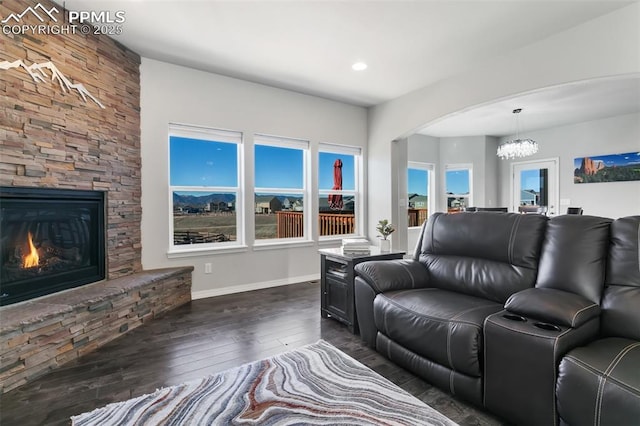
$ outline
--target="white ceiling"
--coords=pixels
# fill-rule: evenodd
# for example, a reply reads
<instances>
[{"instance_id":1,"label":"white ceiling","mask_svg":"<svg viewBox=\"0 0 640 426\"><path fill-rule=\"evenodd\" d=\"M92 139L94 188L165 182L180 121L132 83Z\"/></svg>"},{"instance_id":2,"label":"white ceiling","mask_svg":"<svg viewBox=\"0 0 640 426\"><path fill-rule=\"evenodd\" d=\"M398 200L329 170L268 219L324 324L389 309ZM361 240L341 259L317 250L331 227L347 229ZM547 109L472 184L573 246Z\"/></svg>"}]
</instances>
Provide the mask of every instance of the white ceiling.
<instances>
[{"instance_id":1,"label":"white ceiling","mask_svg":"<svg viewBox=\"0 0 640 426\"><path fill-rule=\"evenodd\" d=\"M376 105L470 69L479 64L637 1L593 0L497 0L413 0L272 1L138 0L66 0L66 8L72 10L109 11L124 10L126 19L122 33L114 38L142 56L282 88L363 106ZM566 119L582 121L582 116L597 116L606 107L626 111L614 97L620 95L638 109L638 85L625 86L619 81L606 81L587 88L578 86L527 95L522 102L504 101L450 117L452 124L447 127L448 118L432 125L425 132L437 136L451 135L452 131L497 135L506 134L505 125L512 122L512 103L524 108L523 121L535 123L536 110L549 107L552 100L555 114L538 117L553 125L560 124L559 115L566 115ZM366 61L369 69L359 72L353 71L350 66L357 61ZM623 94L630 86L635 95L630 97Z\"/></svg>"},{"instance_id":2,"label":"white ceiling","mask_svg":"<svg viewBox=\"0 0 640 426\"><path fill-rule=\"evenodd\" d=\"M449 115L430 123L417 133L438 137L452 137L485 135L498 137L516 134L516 121L512 111L517 108L523 109L518 118L520 135L526 137L526 132L620 115L640 112L640 75L621 78L599 79L552 87L475 107Z\"/></svg>"}]
</instances>

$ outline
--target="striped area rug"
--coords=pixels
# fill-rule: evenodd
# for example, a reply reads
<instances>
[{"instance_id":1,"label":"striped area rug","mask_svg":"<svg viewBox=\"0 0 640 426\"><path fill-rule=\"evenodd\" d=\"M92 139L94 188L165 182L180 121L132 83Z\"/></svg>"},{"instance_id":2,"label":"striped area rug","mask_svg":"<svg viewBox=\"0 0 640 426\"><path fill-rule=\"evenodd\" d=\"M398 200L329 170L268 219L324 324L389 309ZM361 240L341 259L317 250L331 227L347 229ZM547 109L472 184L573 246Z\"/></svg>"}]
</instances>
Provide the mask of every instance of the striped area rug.
<instances>
[{"instance_id":1,"label":"striped area rug","mask_svg":"<svg viewBox=\"0 0 640 426\"><path fill-rule=\"evenodd\" d=\"M455 423L376 373L321 339L316 343L263 360L251 363L214 375L177 386L161 389L152 394L113 404L71 418L73 426L98 425L351 425L455 425Z\"/></svg>"}]
</instances>

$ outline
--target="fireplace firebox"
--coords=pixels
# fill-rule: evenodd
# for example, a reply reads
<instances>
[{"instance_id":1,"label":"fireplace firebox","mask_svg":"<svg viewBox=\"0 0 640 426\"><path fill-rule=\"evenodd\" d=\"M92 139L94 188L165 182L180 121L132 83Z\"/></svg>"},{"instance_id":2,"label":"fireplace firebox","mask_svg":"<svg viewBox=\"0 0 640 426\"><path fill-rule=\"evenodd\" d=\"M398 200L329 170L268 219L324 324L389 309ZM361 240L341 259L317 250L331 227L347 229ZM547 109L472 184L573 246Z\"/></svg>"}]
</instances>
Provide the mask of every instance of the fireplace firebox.
<instances>
[{"instance_id":1,"label":"fireplace firebox","mask_svg":"<svg viewBox=\"0 0 640 426\"><path fill-rule=\"evenodd\" d=\"M105 279L105 192L43 188L0 187L0 305L8 305Z\"/></svg>"}]
</instances>

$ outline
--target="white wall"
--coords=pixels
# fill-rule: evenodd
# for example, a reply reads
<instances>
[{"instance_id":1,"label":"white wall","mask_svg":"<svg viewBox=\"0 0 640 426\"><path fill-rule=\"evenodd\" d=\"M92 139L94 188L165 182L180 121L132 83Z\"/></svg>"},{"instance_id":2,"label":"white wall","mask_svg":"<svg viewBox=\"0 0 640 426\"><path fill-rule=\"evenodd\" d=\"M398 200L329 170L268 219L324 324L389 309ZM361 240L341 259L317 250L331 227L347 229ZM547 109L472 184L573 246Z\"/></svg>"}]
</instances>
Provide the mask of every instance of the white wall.
<instances>
[{"instance_id":1,"label":"white wall","mask_svg":"<svg viewBox=\"0 0 640 426\"><path fill-rule=\"evenodd\" d=\"M566 199L571 206L583 207L584 214L614 218L631 215L640 215L640 181L579 184L573 183L574 167L574 158L632 152L640 152L640 114L629 114L620 116L531 132L527 132L527 137L536 140L539 145L539 152L525 160L535 160L553 158L559 158L559 185L560 199ZM500 176L503 181L509 182L512 161L500 161ZM500 200L503 205L510 205L510 187L507 183L500 189ZM561 204L559 213L566 213L566 204ZM510 137L501 138L502 143Z\"/></svg>"},{"instance_id":2,"label":"white wall","mask_svg":"<svg viewBox=\"0 0 640 426\"><path fill-rule=\"evenodd\" d=\"M407 211L408 201L407 197L408 187L407 177L408 149L408 140L404 138L392 142L392 160L394 164L393 169L397 171L392 180L392 199L398 200L397 208L391 212L390 221L396 227L396 232L391 235L391 244L397 248L407 248L407 231L408 222ZM376 221L387 217L378 215Z\"/></svg>"},{"instance_id":3,"label":"white wall","mask_svg":"<svg viewBox=\"0 0 640 426\"><path fill-rule=\"evenodd\" d=\"M514 96L521 93L565 83L640 72L640 4L635 3L518 50L506 53L498 58L489 58L474 68L371 109L369 116L369 170L376 172L368 175L369 189L369 233L375 234L372 223L376 216L389 216L397 206L397 200L392 198L391 177L396 172L390 159L391 140L406 137L433 120L466 108Z\"/></svg>"},{"instance_id":4,"label":"white wall","mask_svg":"<svg viewBox=\"0 0 640 426\"><path fill-rule=\"evenodd\" d=\"M245 138L245 151L251 164L253 148L253 133L260 133L299 138L311 141L311 153L317 153L317 143L324 142L366 147L367 131L366 127L367 111L363 108L182 67L142 57L141 70L141 141L142 163L142 262L145 269L194 264L193 283L194 297L203 297L319 278L320 261L317 242L307 246L254 251L251 246L244 252L196 256L185 258L168 258L170 210L168 188L168 123L173 122L241 131ZM247 182L245 202L253 203L253 170L245 170ZM204 274L204 263L212 263L213 274ZM312 176L312 188L317 187L317 176ZM312 163L317 165L317 155L312 155ZM318 204L312 196L312 209ZM366 148L363 153L366 163Z\"/></svg>"},{"instance_id":5,"label":"white wall","mask_svg":"<svg viewBox=\"0 0 640 426\"><path fill-rule=\"evenodd\" d=\"M495 163L494 159L497 141L493 138L488 138L484 136L475 136L471 137L457 137L440 138L440 167L438 191L439 211L446 211L447 207L446 202L445 169L446 165L465 164L470 164L472 168L472 196L471 205L479 207L489 207L495 204L497 192L497 169L490 167Z\"/></svg>"}]
</instances>

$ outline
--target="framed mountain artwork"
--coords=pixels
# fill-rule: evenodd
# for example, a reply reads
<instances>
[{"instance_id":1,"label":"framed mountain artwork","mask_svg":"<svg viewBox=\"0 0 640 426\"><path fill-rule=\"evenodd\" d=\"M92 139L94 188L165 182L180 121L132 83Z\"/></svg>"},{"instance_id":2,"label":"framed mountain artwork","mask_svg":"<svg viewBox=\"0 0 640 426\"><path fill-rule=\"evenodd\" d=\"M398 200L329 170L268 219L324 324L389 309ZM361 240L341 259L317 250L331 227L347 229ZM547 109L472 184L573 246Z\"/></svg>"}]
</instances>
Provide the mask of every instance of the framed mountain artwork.
<instances>
[{"instance_id":1,"label":"framed mountain artwork","mask_svg":"<svg viewBox=\"0 0 640 426\"><path fill-rule=\"evenodd\" d=\"M589 183L606 182L629 181L640 180L640 152L626 153L574 158L574 183Z\"/></svg>"}]
</instances>

